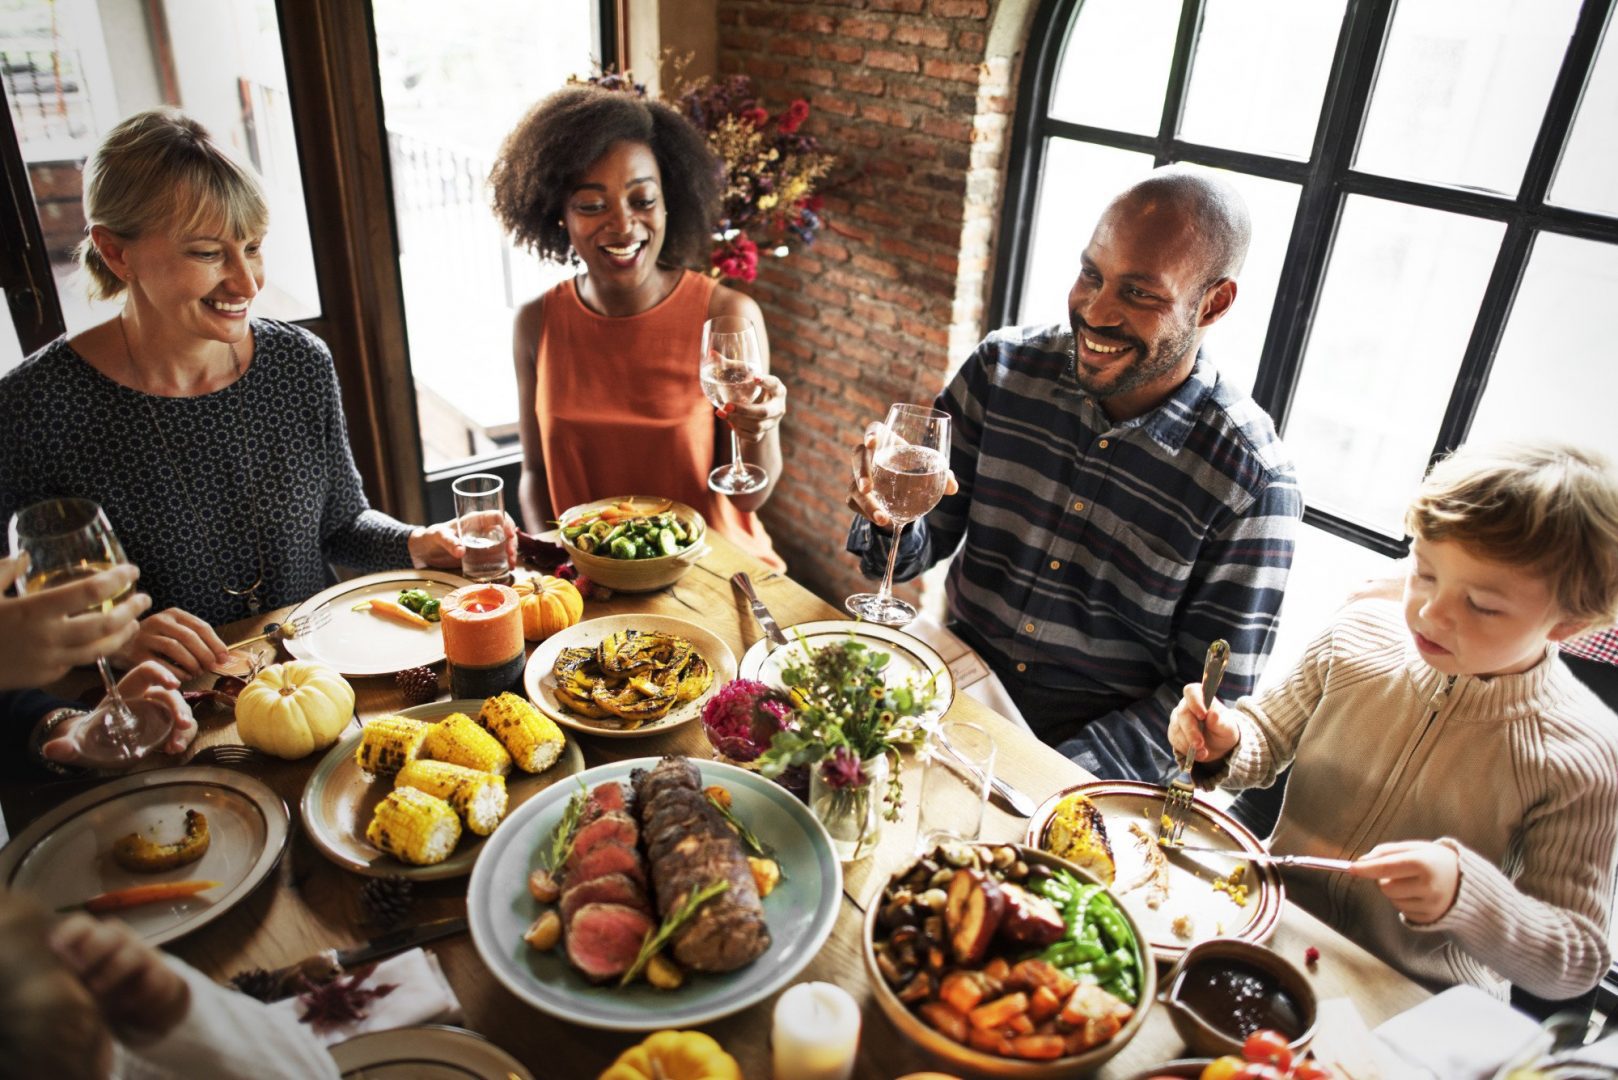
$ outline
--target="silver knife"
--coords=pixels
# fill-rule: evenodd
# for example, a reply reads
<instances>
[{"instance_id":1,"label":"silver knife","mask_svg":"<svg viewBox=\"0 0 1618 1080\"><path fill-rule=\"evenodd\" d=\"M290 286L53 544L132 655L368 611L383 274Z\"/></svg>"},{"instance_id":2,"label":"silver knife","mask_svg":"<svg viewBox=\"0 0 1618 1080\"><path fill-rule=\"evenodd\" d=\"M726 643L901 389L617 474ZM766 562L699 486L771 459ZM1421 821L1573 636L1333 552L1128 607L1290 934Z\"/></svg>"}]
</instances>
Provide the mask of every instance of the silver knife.
<instances>
[{"instance_id":1,"label":"silver knife","mask_svg":"<svg viewBox=\"0 0 1618 1080\"><path fill-rule=\"evenodd\" d=\"M731 583L745 595L749 602L754 616L764 630L768 639L776 646L786 646L789 641L757 594L749 577L745 572L739 572L731 576Z\"/></svg>"},{"instance_id":2,"label":"silver knife","mask_svg":"<svg viewBox=\"0 0 1618 1080\"><path fill-rule=\"evenodd\" d=\"M270 973L269 977L276 979L284 993L292 992L294 982L300 975L315 983L326 982L360 965L446 937L466 932L469 926L466 917L458 916L403 928L380 935L360 945L345 949L328 949Z\"/></svg>"},{"instance_id":3,"label":"silver knife","mask_svg":"<svg viewBox=\"0 0 1618 1080\"><path fill-rule=\"evenodd\" d=\"M1346 873L1353 865L1352 860L1296 855L1278 855L1265 852L1259 853L1236 849L1228 849L1182 844L1165 845L1166 851L1219 855L1238 860L1294 868Z\"/></svg>"}]
</instances>

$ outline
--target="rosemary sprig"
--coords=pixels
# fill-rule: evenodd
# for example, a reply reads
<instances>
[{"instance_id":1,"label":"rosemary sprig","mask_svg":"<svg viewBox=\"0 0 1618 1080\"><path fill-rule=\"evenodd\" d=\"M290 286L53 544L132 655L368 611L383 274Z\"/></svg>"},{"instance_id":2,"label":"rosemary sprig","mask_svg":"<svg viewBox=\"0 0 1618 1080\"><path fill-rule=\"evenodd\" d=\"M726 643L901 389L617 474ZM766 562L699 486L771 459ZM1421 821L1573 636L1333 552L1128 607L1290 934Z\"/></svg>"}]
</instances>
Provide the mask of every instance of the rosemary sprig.
<instances>
[{"instance_id":1,"label":"rosemary sprig","mask_svg":"<svg viewBox=\"0 0 1618 1080\"><path fill-rule=\"evenodd\" d=\"M577 792L571 796L562 816L551 837L549 851L541 855L547 869L554 871L560 868L571 855L580 820L588 797L588 790L580 779Z\"/></svg>"},{"instance_id":2,"label":"rosemary sprig","mask_svg":"<svg viewBox=\"0 0 1618 1080\"><path fill-rule=\"evenodd\" d=\"M671 937L692 917L703 903L727 890L730 884L723 880L717 880L688 894L680 908L664 919L662 924L655 932L649 930L634 962L621 979L620 986L627 986L639 976L647 964L664 946Z\"/></svg>"},{"instance_id":3,"label":"rosemary sprig","mask_svg":"<svg viewBox=\"0 0 1618 1080\"><path fill-rule=\"evenodd\" d=\"M707 799L737 833L745 846L756 856L774 861L779 869L781 881L785 881L787 877L784 865L775 856L774 848L760 839L727 807L715 798L712 794L707 794Z\"/></svg>"}]
</instances>

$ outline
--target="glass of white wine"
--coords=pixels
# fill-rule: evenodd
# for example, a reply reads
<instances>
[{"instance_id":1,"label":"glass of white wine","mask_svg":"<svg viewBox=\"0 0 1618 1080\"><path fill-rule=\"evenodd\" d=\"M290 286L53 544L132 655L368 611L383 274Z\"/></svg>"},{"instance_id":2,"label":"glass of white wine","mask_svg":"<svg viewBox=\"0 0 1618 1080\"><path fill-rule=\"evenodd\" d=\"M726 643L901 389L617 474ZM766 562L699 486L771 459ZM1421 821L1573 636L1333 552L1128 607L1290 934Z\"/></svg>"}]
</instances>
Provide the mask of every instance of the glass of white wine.
<instances>
[{"instance_id":1,"label":"glass of white wine","mask_svg":"<svg viewBox=\"0 0 1618 1080\"><path fill-rule=\"evenodd\" d=\"M63 498L43 501L16 512L9 524L11 553L28 555L27 571L18 582L19 594L30 594L79 580L128 561L103 509L91 500ZM158 704L141 700L127 701L120 694L110 665L104 656L96 662L107 694L101 705L78 722L76 744L80 759L94 766L117 767L138 759L166 741L172 729L172 719ZM97 605L91 611L108 611L133 589L132 585L122 593Z\"/></svg>"},{"instance_id":2,"label":"glass of white wine","mask_svg":"<svg viewBox=\"0 0 1618 1080\"><path fill-rule=\"evenodd\" d=\"M891 405L871 459L872 495L893 521L893 535L885 574L878 592L853 594L846 599L845 606L850 613L866 621L886 626L902 626L918 615L913 605L892 595L892 577L904 526L929 512L940 501L947 483L951 420L949 414L923 406L901 403Z\"/></svg>"},{"instance_id":3,"label":"glass of white wine","mask_svg":"<svg viewBox=\"0 0 1618 1080\"><path fill-rule=\"evenodd\" d=\"M703 392L716 409L732 403L744 404L756 401L761 391L757 380L763 373L762 355L756 331L750 321L742 317L724 316L707 320L703 329L700 377ZM713 469L708 478L709 489L728 495L748 494L762 490L768 483L767 473L762 467L742 460L739 437L731 429L731 464Z\"/></svg>"}]
</instances>

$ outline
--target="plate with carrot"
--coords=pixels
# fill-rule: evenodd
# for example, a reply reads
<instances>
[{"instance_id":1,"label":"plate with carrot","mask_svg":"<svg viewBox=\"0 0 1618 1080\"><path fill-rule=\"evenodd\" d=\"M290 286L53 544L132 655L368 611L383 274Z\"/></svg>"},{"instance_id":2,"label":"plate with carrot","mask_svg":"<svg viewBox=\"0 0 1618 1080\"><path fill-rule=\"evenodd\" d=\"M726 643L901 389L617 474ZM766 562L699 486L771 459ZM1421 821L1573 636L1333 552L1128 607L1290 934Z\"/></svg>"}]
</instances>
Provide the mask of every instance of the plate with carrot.
<instances>
[{"instance_id":1,"label":"plate with carrot","mask_svg":"<svg viewBox=\"0 0 1618 1080\"><path fill-rule=\"evenodd\" d=\"M290 614L288 623L306 615L318 627L308 634L284 639L285 648L295 658L321 661L349 677L387 675L407 668L434 664L445 659L438 608L444 596L467 582L453 573L433 570L406 570L371 574L340 583L308 599Z\"/></svg>"},{"instance_id":2,"label":"plate with carrot","mask_svg":"<svg viewBox=\"0 0 1618 1080\"><path fill-rule=\"evenodd\" d=\"M30 894L50 908L64 912L77 911L121 919L152 945L164 945L213 921L249 895L274 867L286 847L290 824L286 804L262 782L227 768L179 767L139 773L103 784L53 808L23 830L0 851L0 887Z\"/></svg>"}]
</instances>

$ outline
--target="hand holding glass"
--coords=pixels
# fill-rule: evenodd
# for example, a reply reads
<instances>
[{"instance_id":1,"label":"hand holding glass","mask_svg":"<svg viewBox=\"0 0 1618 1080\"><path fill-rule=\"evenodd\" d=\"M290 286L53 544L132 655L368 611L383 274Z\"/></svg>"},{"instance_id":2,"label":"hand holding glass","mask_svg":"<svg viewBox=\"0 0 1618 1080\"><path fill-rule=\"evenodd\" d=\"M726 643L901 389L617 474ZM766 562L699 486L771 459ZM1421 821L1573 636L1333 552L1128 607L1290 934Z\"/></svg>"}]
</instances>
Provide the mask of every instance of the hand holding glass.
<instances>
[{"instance_id":1,"label":"hand holding glass","mask_svg":"<svg viewBox=\"0 0 1618 1080\"><path fill-rule=\"evenodd\" d=\"M459 539L463 549L461 574L472 581L487 582L503 579L510 573L503 502L503 480L494 474L473 474L458 478L452 485Z\"/></svg>"},{"instance_id":2,"label":"hand holding glass","mask_svg":"<svg viewBox=\"0 0 1618 1080\"><path fill-rule=\"evenodd\" d=\"M854 594L846 599L845 606L850 613L872 623L893 626L905 625L916 617L916 608L892 595L892 578L904 525L928 513L942 498L947 483L950 440L950 417L946 413L922 406L901 403L891 406L870 461L872 496L893 520L893 535L885 574L878 592Z\"/></svg>"},{"instance_id":3,"label":"hand holding glass","mask_svg":"<svg viewBox=\"0 0 1618 1080\"><path fill-rule=\"evenodd\" d=\"M19 594L28 594L70 583L128 561L100 505L84 499L56 499L34 504L14 514L9 525L12 554L28 553L28 571L17 583ZM125 699L118 691L117 682L105 656L96 661L106 692L103 703L79 722L78 757L88 764L117 768L145 755L168 740L173 725L171 716L155 702ZM100 603L92 611L108 611L133 589L133 584L123 593Z\"/></svg>"},{"instance_id":4,"label":"hand holding glass","mask_svg":"<svg viewBox=\"0 0 1618 1080\"><path fill-rule=\"evenodd\" d=\"M756 332L751 322L745 318L726 316L708 320L704 325L700 379L705 396L718 410L728 404L748 404L756 400L760 393L759 379L764 374L761 352ZM742 460L740 442L733 428L730 433L731 463L713 470L707 479L710 489L726 495L748 494L762 490L768 483L768 475L762 467Z\"/></svg>"}]
</instances>

